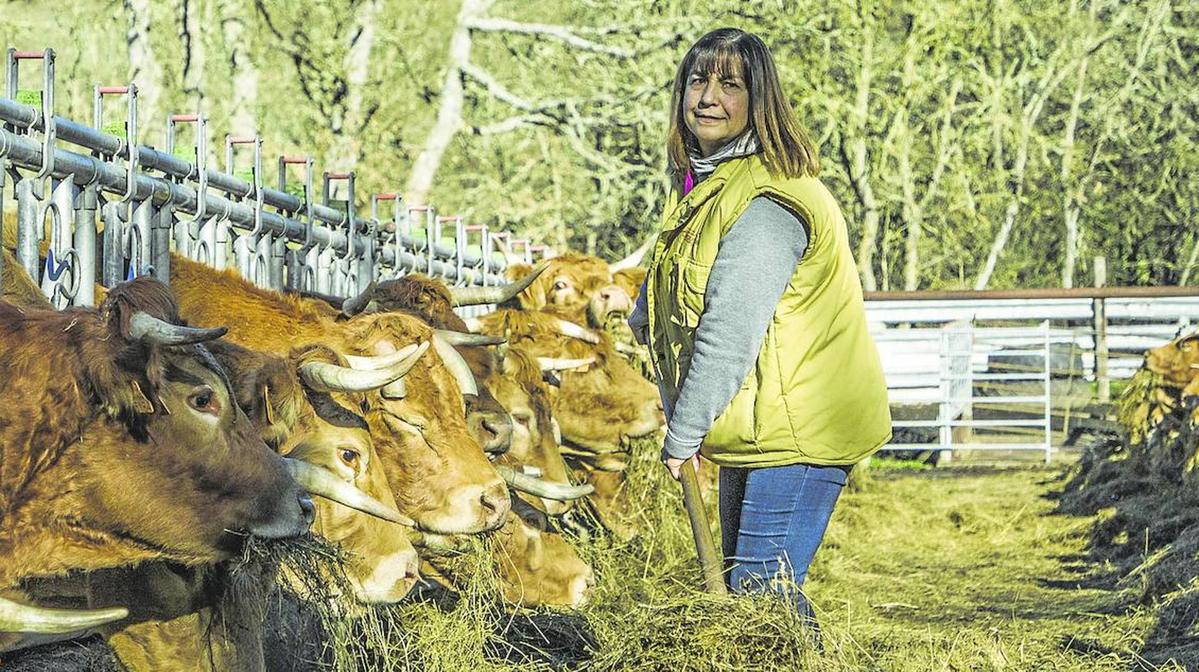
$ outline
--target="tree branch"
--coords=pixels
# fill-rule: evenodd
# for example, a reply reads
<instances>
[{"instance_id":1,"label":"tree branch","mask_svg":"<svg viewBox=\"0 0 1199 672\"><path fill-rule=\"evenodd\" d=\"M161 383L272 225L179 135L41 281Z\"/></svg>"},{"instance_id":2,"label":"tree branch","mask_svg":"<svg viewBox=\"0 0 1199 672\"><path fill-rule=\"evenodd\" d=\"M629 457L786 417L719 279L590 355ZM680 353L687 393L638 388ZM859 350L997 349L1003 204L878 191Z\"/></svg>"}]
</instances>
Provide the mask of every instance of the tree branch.
<instances>
[{"instance_id":1,"label":"tree branch","mask_svg":"<svg viewBox=\"0 0 1199 672\"><path fill-rule=\"evenodd\" d=\"M579 36L568 27L554 24L524 23L505 19L477 16L468 20L465 25L470 29L485 32L504 32L547 37L552 38L579 49L621 57L632 57L637 54L630 50L598 43Z\"/></svg>"}]
</instances>

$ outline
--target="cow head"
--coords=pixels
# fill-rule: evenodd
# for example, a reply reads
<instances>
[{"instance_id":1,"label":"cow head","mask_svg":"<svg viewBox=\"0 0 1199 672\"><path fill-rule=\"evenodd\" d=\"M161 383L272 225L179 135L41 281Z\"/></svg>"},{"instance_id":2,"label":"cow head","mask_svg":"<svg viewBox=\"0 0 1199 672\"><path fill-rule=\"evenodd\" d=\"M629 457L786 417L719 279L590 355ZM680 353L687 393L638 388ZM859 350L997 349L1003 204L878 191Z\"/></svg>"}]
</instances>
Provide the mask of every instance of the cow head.
<instances>
[{"instance_id":1,"label":"cow head","mask_svg":"<svg viewBox=\"0 0 1199 672\"><path fill-rule=\"evenodd\" d=\"M611 467L616 469L624 451L625 439L644 436L658 430L665 422L657 389L634 370L613 349L605 335L592 333L567 335L559 319L548 313L502 310L478 319L477 326L487 333L509 335L510 343L538 357L593 360L595 364L559 373L560 386L553 404L553 412L565 441L598 456L610 455Z\"/></svg>"},{"instance_id":2,"label":"cow head","mask_svg":"<svg viewBox=\"0 0 1199 672\"><path fill-rule=\"evenodd\" d=\"M497 533L497 558L503 596L508 602L534 608L543 605L577 607L583 603L594 582L593 570L564 539L561 535L548 531L543 521L544 515L519 500L514 505L508 521Z\"/></svg>"},{"instance_id":3,"label":"cow head","mask_svg":"<svg viewBox=\"0 0 1199 672\"><path fill-rule=\"evenodd\" d=\"M630 295L615 282L607 263L597 257L573 253L547 259L545 271L516 297L517 307L527 310L551 309L554 313L566 319L595 328L603 328L608 321L618 316L627 316L633 307ZM508 269L509 278L518 279L530 271L528 266L514 265Z\"/></svg>"},{"instance_id":4,"label":"cow head","mask_svg":"<svg viewBox=\"0 0 1199 672\"><path fill-rule=\"evenodd\" d=\"M395 500L376 452L365 420L354 409L360 409L365 400L356 390L387 385L389 375L357 384L347 362L329 348L317 344L294 348L287 359L225 343L214 349L214 353L232 374L238 401L256 423L267 442L284 455L324 470L339 482L352 487L349 498L337 496L343 492L320 492L334 500L316 499L316 519L313 531L341 547L350 558L345 571L357 598L364 602L395 602L408 593L417 578L418 559L404 527L370 512L388 514L396 509ZM363 495L369 499L368 506L362 506Z\"/></svg>"},{"instance_id":5,"label":"cow head","mask_svg":"<svg viewBox=\"0 0 1199 672\"><path fill-rule=\"evenodd\" d=\"M1164 378L1164 383L1175 388L1184 387L1199 375L1199 331L1176 339L1164 345L1147 351L1145 358L1146 367Z\"/></svg>"},{"instance_id":6,"label":"cow head","mask_svg":"<svg viewBox=\"0 0 1199 672\"><path fill-rule=\"evenodd\" d=\"M367 421L401 511L413 518L421 529L439 533L476 533L493 529L501 525L510 505L505 485L465 425L462 386L470 383L457 381L470 374L463 362L454 363L453 347L432 347L408 374L402 390L385 390L368 394ZM416 342L434 341L433 330L417 318L399 313L383 313L361 316L346 323L343 352L359 355L385 355Z\"/></svg>"},{"instance_id":7,"label":"cow head","mask_svg":"<svg viewBox=\"0 0 1199 672\"><path fill-rule=\"evenodd\" d=\"M517 469L532 467L542 480L551 483L568 485L570 481L569 472L560 452L551 409L551 395L542 378L543 373L537 359L520 348L508 347L500 367L489 381L501 402L513 417L514 427L512 446L508 454L500 458L499 463ZM574 500L548 497L529 498L536 506L551 516L564 515L572 506Z\"/></svg>"},{"instance_id":8,"label":"cow head","mask_svg":"<svg viewBox=\"0 0 1199 672\"><path fill-rule=\"evenodd\" d=\"M44 561L66 567L116 566L145 556L203 563L219 559L238 546L240 532L275 537L301 534L311 521L312 503L290 476L284 461L267 447L236 403L222 368L199 342L219 335L222 330L181 330L173 297L166 286L148 277L114 287L98 310L28 311L23 314L5 305L0 320L0 360L6 373L0 381L0 395L7 399L6 421L0 422L0 444L8 477L0 486L0 514L13 535L36 535L35 527L49 520L61 520L62 547Z\"/></svg>"},{"instance_id":9,"label":"cow head","mask_svg":"<svg viewBox=\"0 0 1199 672\"><path fill-rule=\"evenodd\" d=\"M453 312L453 307L458 304L451 289L440 281L418 274L412 274L401 278L372 284L360 297L348 302L351 310L372 310L376 312L406 312L416 316L438 329L465 333L466 327L461 318ZM464 343L453 345L467 363L478 384L477 393L466 395L466 415L468 427L487 453L495 455L508 451L513 431L512 419L496 399L487 382L494 365L494 355L486 346ZM496 287L490 289L515 294L509 289ZM454 288L458 290L481 288Z\"/></svg>"}]
</instances>

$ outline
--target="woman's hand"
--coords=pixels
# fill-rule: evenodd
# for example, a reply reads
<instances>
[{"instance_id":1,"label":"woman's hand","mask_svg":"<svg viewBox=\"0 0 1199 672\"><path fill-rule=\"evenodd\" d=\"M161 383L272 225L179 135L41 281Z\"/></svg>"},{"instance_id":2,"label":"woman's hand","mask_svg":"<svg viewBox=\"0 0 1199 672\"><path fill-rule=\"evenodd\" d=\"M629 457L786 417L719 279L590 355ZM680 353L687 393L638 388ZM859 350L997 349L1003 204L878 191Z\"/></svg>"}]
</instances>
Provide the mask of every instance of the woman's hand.
<instances>
[{"instance_id":1,"label":"woman's hand","mask_svg":"<svg viewBox=\"0 0 1199 672\"><path fill-rule=\"evenodd\" d=\"M691 462L696 473L698 474L699 468L699 462L698 453L689 458L681 459L670 457L663 458L663 464L676 480L680 480L680 468L687 462Z\"/></svg>"}]
</instances>

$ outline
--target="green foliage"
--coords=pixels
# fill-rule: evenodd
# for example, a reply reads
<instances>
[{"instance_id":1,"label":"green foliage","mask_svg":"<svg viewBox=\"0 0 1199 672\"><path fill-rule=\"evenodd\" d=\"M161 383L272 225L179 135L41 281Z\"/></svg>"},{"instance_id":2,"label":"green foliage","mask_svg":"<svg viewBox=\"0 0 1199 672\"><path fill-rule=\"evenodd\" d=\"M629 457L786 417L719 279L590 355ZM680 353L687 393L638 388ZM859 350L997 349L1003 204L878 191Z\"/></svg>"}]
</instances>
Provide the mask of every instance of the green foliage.
<instances>
[{"instance_id":1,"label":"green foliage","mask_svg":"<svg viewBox=\"0 0 1199 672\"><path fill-rule=\"evenodd\" d=\"M1198 181L1199 97L1199 14L1176 0L1039 3L888 0L817 3L653 0L526 3L498 0L486 16L528 26L556 25L603 48L581 48L541 31L472 29L470 58L499 88L464 75L462 122L437 170L431 199L443 210L538 239L615 258L632 251L654 229L664 193L663 143L672 71L689 43L711 28L734 24L759 33L772 48L791 101L821 147L824 175L847 214L857 250L879 288L955 288L975 285L992 254L997 260L986 284L999 287L1088 284L1092 255L1108 257L1109 284L1177 283L1199 275ZM255 112L270 155L303 150L333 164L356 160L362 193L401 189L439 114L451 37L458 20L458 4L380 0L365 85L351 91L348 58L357 36L355 14L366 3L287 3L276 0L226 0L245 19L248 56L260 74ZM59 54L59 110L77 121L90 119L90 84L125 80L125 6L97 1L59 4L7 0L0 41L21 48L55 47ZM163 73L161 108L142 124L143 140L158 145L162 113L196 108L183 89L179 0L154 3L149 40ZM199 42L206 50L203 87L215 139L228 127L231 73L218 12L203 8ZM76 39L79 26L87 26L88 40Z\"/></svg>"}]
</instances>

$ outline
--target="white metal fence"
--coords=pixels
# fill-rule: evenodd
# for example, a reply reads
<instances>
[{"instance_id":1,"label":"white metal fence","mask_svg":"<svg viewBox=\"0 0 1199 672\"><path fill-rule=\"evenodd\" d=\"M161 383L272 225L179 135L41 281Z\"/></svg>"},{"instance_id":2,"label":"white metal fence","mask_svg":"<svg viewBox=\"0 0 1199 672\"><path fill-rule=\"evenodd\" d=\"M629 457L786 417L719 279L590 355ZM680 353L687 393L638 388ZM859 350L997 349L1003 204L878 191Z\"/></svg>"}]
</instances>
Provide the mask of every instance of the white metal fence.
<instances>
[{"instance_id":1,"label":"white metal fence","mask_svg":"<svg viewBox=\"0 0 1199 672\"><path fill-rule=\"evenodd\" d=\"M893 410L896 439L887 450L1037 450L1050 460L1055 449L1054 423L1061 429L1073 412L1099 402L1098 383L1101 377L1116 381L1131 377L1140 366L1144 351L1167 342L1199 321L1199 289L1193 288L1195 296L1163 296L1111 297L1093 289L1101 298L955 298L867 301L867 312L883 363Z\"/></svg>"}]
</instances>

